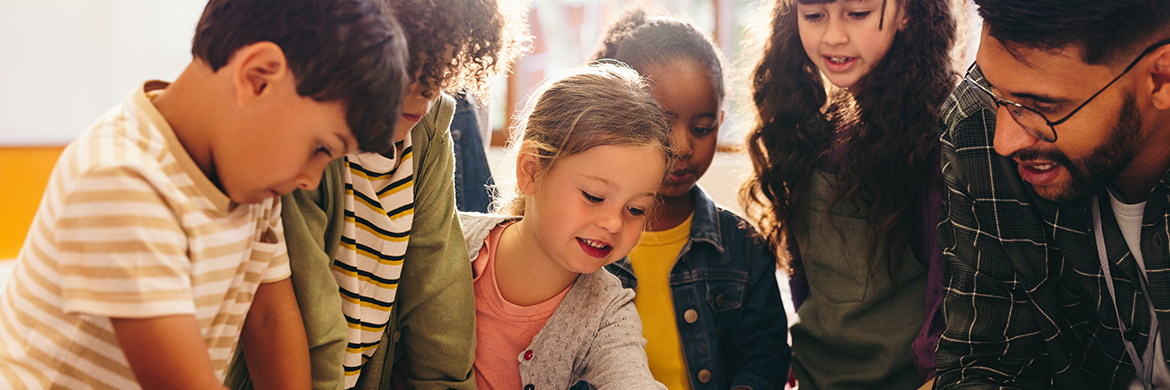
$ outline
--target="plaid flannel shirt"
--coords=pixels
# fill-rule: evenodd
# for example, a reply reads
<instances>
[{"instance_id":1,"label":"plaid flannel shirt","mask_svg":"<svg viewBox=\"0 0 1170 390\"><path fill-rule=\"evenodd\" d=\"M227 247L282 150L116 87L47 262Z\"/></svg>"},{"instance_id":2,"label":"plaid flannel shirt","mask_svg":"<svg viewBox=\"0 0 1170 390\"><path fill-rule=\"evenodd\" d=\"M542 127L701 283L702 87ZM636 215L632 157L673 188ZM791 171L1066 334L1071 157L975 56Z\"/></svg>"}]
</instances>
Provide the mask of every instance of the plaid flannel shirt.
<instances>
[{"instance_id":1,"label":"plaid flannel shirt","mask_svg":"<svg viewBox=\"0 0 1170 390\"><path fill-rule=\"evenodd\" d=\"M1125 348L1101 268L1093 230L1092 203L1088 198L1061 205L1041 198L1020 178L1014 161L993 151L996 106L981 101L964 81L949 98L940 115L943 173L946 184L937 235L947 261L944 309L947 325L939 344L937 356L938 384L939 389L989 388L1124 389L1134 377L1135 370ZM1170 175L1165 175L1150 193L1144 212L1140 245L1146 266L1150 292L1165 342L1170 324L1170 256L1166 250L1170 215ZM1149 312L1137 278L1139 270L1117 224L1104 188L1098 194L1103 232L1122 320L1135 331L1128 334L1139 354L1144 350L1149 332ZM971 75L977 82L986 83L977 68Z\"/></svg>"}]
</instances>

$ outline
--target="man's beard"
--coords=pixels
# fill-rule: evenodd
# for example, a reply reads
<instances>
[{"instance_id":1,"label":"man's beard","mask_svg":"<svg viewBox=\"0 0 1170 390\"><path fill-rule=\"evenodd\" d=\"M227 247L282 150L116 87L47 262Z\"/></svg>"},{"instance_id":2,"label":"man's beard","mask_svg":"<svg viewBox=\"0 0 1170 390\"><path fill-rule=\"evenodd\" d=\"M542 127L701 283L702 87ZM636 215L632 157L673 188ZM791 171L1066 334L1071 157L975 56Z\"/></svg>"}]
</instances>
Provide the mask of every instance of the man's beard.
<instances>
[{"instance_id":1,"label":"man's beard","mask_svg":"<svg viewBox=\"0 0 1170 390\"><path fill-rule=\"evenodd\" d=\"M1142 121L1136 107L1136 99L1130 93L1125 98L1117 123L1108 134L1106 140L1088 155L1073 162L1061 151L1055 149L1049 150L1025 149L1015 152L1012 157L1020 161L1046 159L1064 166L1068 171L1070 178L1068 183L1056 188L1033 188L1042 198L1059 203L1066 203L1078 200L1088 195L1096 192L1116 179L1119 174L1125 170L1135 157Z\"/></svg>"}]
</instances>

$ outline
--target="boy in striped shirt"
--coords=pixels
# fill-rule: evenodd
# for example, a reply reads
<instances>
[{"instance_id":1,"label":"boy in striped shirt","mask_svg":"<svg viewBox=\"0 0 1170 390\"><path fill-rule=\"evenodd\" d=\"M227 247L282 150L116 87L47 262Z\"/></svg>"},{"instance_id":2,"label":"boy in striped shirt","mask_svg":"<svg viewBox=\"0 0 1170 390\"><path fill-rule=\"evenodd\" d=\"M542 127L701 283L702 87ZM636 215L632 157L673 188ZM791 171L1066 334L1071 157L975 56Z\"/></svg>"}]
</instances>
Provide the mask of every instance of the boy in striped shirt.
<instances>
[{"instance_id":1,"label":"boy in striped shirt","mask_svg":"<svg viewBox=\"0 0 1170 390\"><path fill-rule=\"evenodd\" d=\"M280 195L316 186L327 163L354 150L385 152L392 149L392 131L405 84L405 45L400 28L379 2L363 0L211 0L196 27L192 62L173 83L149 80L67 147L56 165L9 284L0 300L0 388L222 388L223 375L239 341L257 388L310 388L308 346L292 287L280 215Z\"/></svg>"}]
</instances>

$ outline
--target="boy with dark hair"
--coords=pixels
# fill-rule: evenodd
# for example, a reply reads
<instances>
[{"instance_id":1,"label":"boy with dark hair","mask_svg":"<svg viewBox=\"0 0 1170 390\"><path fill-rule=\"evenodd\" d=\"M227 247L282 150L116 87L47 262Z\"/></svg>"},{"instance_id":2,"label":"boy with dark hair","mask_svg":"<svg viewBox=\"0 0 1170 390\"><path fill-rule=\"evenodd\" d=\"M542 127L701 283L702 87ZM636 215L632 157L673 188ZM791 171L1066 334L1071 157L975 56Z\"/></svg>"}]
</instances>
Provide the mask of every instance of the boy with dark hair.
<instances>
[{"instance_id":1,"label":"boy with dark hair","mask_svg":"<svg viewBox=\"0 0 1170 390\"><path fill-rule=\"evenodd\" d=\"M1170 229L1170 30L1170 5L1163 0L1088 1L1040 0L975 0L985 24L976 62L943 108L940 118L943 169L946 186L937 237L947 258L946 329L937 348L938 388L1170 389L1170 379L1164 347L1170 332L1170 256L1166 247Z\"/></svg>"},{"instance_id":2,"label":"boy with dark hair","mask_svg":"<svg viewBox=\"0 0 1170 390\"><path fill-rule=\"evenodd\" d=\"M197 25L192 62L174 82L148 81L73 142L59 158L0 305L0 388L219 388L237 343L248 357L257 383L277 389L309 388L309 361L304 330L293 293L280 215L282 194L315 187L327 163L354 150L384 151L393 148L389 140L405 80L405 44L399 27L379 3L360 0L212 0Z\"/></svg>"},{"instance_id":3,"label":"boy with dark hair","mask_svg":"<svg viewBox=\"0 0 1170 390\"><path fill-rule=\"evenodd\" d=\"M449 130L455 102L441 91L483 91L488 76L505 71L525 47L527 4L524 0L392 0L385 3L401 24L409 45L409 88L401 89L402 109L392 138L394 149L377 153L351 153L329 165L318 188L298 191L282 198L284 226L288 241L292 278L308 338L314 389L387 389L393 384L412 389L473 389L477 383L471 375L476 341L470 263L455 209L452 140ZM232 389L248 388L248 367L237 358L229 372L227 383Z\"/></svg>"}]
</instances>

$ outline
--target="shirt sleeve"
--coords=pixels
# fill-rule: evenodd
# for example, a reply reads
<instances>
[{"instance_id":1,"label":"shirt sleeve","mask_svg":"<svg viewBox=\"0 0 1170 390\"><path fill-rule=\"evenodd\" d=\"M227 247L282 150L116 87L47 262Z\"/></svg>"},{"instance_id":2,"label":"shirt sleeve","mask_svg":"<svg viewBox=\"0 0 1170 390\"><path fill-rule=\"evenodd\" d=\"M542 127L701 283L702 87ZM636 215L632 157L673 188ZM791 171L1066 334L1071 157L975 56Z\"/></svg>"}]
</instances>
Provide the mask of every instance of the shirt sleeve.
<instances>
[{"instance_id":1,"label":"shirt sleeve","mask_svg":"<svg viewBox=\"0 0 1170 390\"><path fill-rule=\"evenodd\" d=\"M1044 341L1026 293L1017 282L1018 274L1000 235L1000 221L995 210L1004 199L997 199L991 191L998 180L1008 180L994 164L997 159L991 140L996 112L980 108L969 99L973 99L963 84L951 97L940 121L943 150L941 161L945 185L939 217L938 240L946 261L944 281L946 287L943 308L947 324L937 349L937 389L1042 388L1051 371L1044 353ZM948 109L959 111L970 108L970 113L950 112L957 119L947 123Z\"/></svg>"},{"instance_id":2,"label":"shirt sleeve","mask_svg":"<svg viewBox=\"0 0 1170 390\"><path fill-rule=\"evenodd\" d=\"M190 261L187 256L187 238L180 226L178 212L170 208L163 194L155 184L165 179L153 178L140 169L124 166L97 167L81 174L64 193L60 211L55 217L57 229L51 233L56 245L61 280L63 307L66 312L125 318L144 318L168 315L195 314L195 305L192 297Z\"/></svg>"},{"instance_id":3,"label":"shirt sleeve","mask_svg":"<svg viewBox=\"0 0 1170 390\"><path fill-rule=\"evenodd\" d=\"M283 226L281 198L274 198L269 201L274 203L272 207L268 208L269 217L267 219L267 225L264 232L261 237L264 237L264 241L271 241L271 259L268 267L265 271L262 277L262 283L268 283L280 281L291 277L291 270L289 264L289 258Z\"/></svg>"},{"instance_id":4,"label":"shirt sleeve","mask_svg":"<svg viewBox=\"0 0 1170 390\"><path fill-rule=\"evenodd\" d=\"M601 322L590 346L582 375L582 379L594 388L609 390L636 390L657 389L666 390L665 386L655 380L649 369L648 360L645 350L646 341L643 336L641 320L633 302L634 292L628 289L622 289L621 293L601 309L605 311L605 316Z\"/></svg>"}]
</instances>

